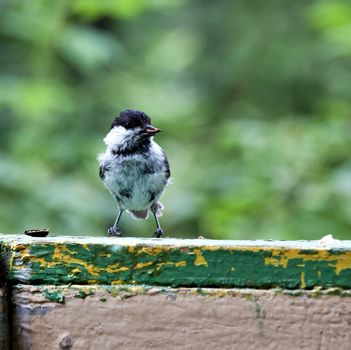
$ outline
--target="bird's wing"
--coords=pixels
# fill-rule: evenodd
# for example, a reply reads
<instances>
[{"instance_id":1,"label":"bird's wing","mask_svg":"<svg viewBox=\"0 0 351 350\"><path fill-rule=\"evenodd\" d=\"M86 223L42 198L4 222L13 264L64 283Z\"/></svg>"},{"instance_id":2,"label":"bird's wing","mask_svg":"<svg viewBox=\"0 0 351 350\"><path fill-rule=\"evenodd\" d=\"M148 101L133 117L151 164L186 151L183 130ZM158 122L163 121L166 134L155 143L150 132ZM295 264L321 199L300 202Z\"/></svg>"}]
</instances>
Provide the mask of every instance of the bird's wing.
<instances>
[{"instance_id":1,"label":"bird's wing","mask_svg":"<svg viewBox=\"0 0 351 350\"><path fill-rule=\"evenodd\" d=\"M104 179L105 170L103 166L100 166L99 169L99 177L102 179Z\"/></svg>"},{"instance_id":2,"label":"bird's wing","mask_svg":"<svg viewBox=\"0 0 351 350\"><path fill-rule=\"evenodd\" d=\"M100 165L99 170L99 175L102 180L106 177L105 176L106 171L110 170L110 167L106 165Z\"/></svg>"},{"instance_id":3,"label":"bird's wing","mask_svg":"<svg viewBox=\"0 0 351 350\"><path fill-rule=\"evenodd\" d=\"M164 159L164 165L166 178L169 179L171 175L169 163L167 157L163 151Z\"/></svg>"}]
</instances>

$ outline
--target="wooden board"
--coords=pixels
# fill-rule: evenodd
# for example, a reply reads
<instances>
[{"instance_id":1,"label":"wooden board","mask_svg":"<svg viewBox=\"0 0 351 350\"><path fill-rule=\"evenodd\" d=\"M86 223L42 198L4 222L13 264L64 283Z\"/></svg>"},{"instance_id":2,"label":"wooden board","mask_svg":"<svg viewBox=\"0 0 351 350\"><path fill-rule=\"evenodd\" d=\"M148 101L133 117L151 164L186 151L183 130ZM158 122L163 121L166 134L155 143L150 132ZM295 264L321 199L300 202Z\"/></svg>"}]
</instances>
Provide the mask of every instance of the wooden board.
<instances>
[{"instance_id":1,"label":"wooden board","mask_svg":"<svg viewBox=\"0 0 351 350\"><path fill-rule=\"evenodd\" d=\"M309 241L234 241L164 239L110 238L60 237L36 238L21 236L5 236L0 237L2 242L3 260L2 265L6 267L7 272L4 278L14 283L43 284L65 284L69 283L84 284L137 284L160 285L178 287L243 287L264 288L277 287L293 289L297 288L308 289L318 286L325 287L351 288L351 241L333 241L329 242Z\"/></svg>"},{"instance_id":2,"label":"wooden board","mask_svg":"<svg viewBox=\"0 0 351 350\"><path fill-rule=\"evenodd\" d=\"M173 288L138 286L105 286L101 285L87 286L36 286L20 285L14 288L13 297L14 307L13 350L70 349L102 349L106 350L125 349L252 349L307 349L348 349L351 342L350 324L351 320L351 296L328 295L329 292L305 291L295 294L290 291L276 290L185 288Z\"/></svg>"}]
</instances>

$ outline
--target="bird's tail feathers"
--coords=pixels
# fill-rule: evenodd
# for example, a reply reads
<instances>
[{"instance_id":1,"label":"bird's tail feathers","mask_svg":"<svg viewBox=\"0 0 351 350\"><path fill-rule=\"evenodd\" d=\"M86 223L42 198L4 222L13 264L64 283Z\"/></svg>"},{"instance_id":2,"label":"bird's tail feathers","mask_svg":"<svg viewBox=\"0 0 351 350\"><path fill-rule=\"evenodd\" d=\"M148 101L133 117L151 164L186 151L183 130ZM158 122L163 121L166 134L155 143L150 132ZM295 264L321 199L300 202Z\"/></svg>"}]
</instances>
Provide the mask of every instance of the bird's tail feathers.
<instances>
[{"instance_id":1,"label":"bird's tail feathers","mask_svg":"<svg viewBox=\"0 0 351 350\"><path fill-rule=\"evenodd\" d=\"M149 214L149 211L147 210L128 210L128 211L132 216L133 218L138 219L147 219Z\"/></svg>"},{"instance_id":2,"label":"bird's tail feathers","mask_svg":"<svg viewBox=\"0 0 351 350\"><path fill-rule=\"evenodd\" d=\"M147 219L149 215L149 210L127 210L132 216L133 218L138 219ZM162 211L164 208L164 207L161 202L157 202L153 204L150 209L153 213L155 213L157 217L163 216L162 215Z\"/></svg>"}]
</instances>

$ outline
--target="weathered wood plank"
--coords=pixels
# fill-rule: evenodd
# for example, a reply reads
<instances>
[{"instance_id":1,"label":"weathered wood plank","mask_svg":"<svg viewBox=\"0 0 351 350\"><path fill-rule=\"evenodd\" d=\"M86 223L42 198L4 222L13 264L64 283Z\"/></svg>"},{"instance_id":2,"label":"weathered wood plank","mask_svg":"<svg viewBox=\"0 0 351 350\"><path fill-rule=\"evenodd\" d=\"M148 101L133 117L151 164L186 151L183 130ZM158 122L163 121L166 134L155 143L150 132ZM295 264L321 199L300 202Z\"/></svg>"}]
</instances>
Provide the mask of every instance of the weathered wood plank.
<instances>
[{"instance_id":1,"label":"weathered wood plank","mask_svg":"<svg viewBox=\"0 0 351 350\"><path fill-rule=\"evenodd\" d=\"M13 334L14 338L13 349L102 349L106 350L123 349L275 349L348 349L351 342L351 333L349 329L351 310L350 297L331 295L314 291L300 291L298 296L290 291L239 289L178 288L135 286L38 286L18 285L13 290L14 314Z\"/></svg>"},{"instance_id":2,"label":"weathered wood plank","mask_svg":"<svg viewBox=\"0 0 351 350\"><path fill-rule=\"evenodd\" d=\"M9 321L8 314L7 295L5 287L0 287L0 349L5 350L9 349Z\"/></svg>"},{"instance_id":3,"label":"weathered wood plank","mask_svg":"<svg viewBox=\"0 0 351 350\"><path fill-rule=\"evenodd\" d=\"M295 288L332 287L351 288L351 241L334 241L330 242L310 241L235 241L202 240L113 238L60 237L36 238L21 236L4 236L0 237L4 252L6 251L4 264L8 266L6 278L13 283L44 284L63 284L67 283L84 284L139 284L199 287L243 287L266 288L270 287Z\"/></svg>"}]
</instances>

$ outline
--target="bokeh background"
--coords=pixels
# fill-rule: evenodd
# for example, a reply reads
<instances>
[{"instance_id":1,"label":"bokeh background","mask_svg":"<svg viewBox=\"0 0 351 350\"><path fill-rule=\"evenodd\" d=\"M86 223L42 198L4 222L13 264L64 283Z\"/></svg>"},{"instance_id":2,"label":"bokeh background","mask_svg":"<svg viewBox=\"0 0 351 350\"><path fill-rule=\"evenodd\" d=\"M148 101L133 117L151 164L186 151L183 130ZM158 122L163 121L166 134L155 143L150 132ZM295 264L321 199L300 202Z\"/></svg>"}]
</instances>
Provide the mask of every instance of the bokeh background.
<instances>
[{"instance_id":1,"label":"bokeh background","mask_svg":"<svg viewBox=\"0 0 351 350\"><path fill-rule=\"evenodd\" d=\"M102 140L118 112L127 108L141 109L151 116L153 123L164 131L156 138L169 156L173 180L162 199L166 209L161 220L168 235L175 237L196 237L240 239L318 239L329 233L340 239L351 239L351 3L347 0L300 1L186 0L59 0L0 0L0 232L12 233L31 228L50 228L53 234L90 235L103 236L114 219L116 208L114 200L100 182L96 157L105 148ZM134 221L125 214L122 225L126 236L151 236L154 230L154 220Z\"/></svg>"}]
</instances>

